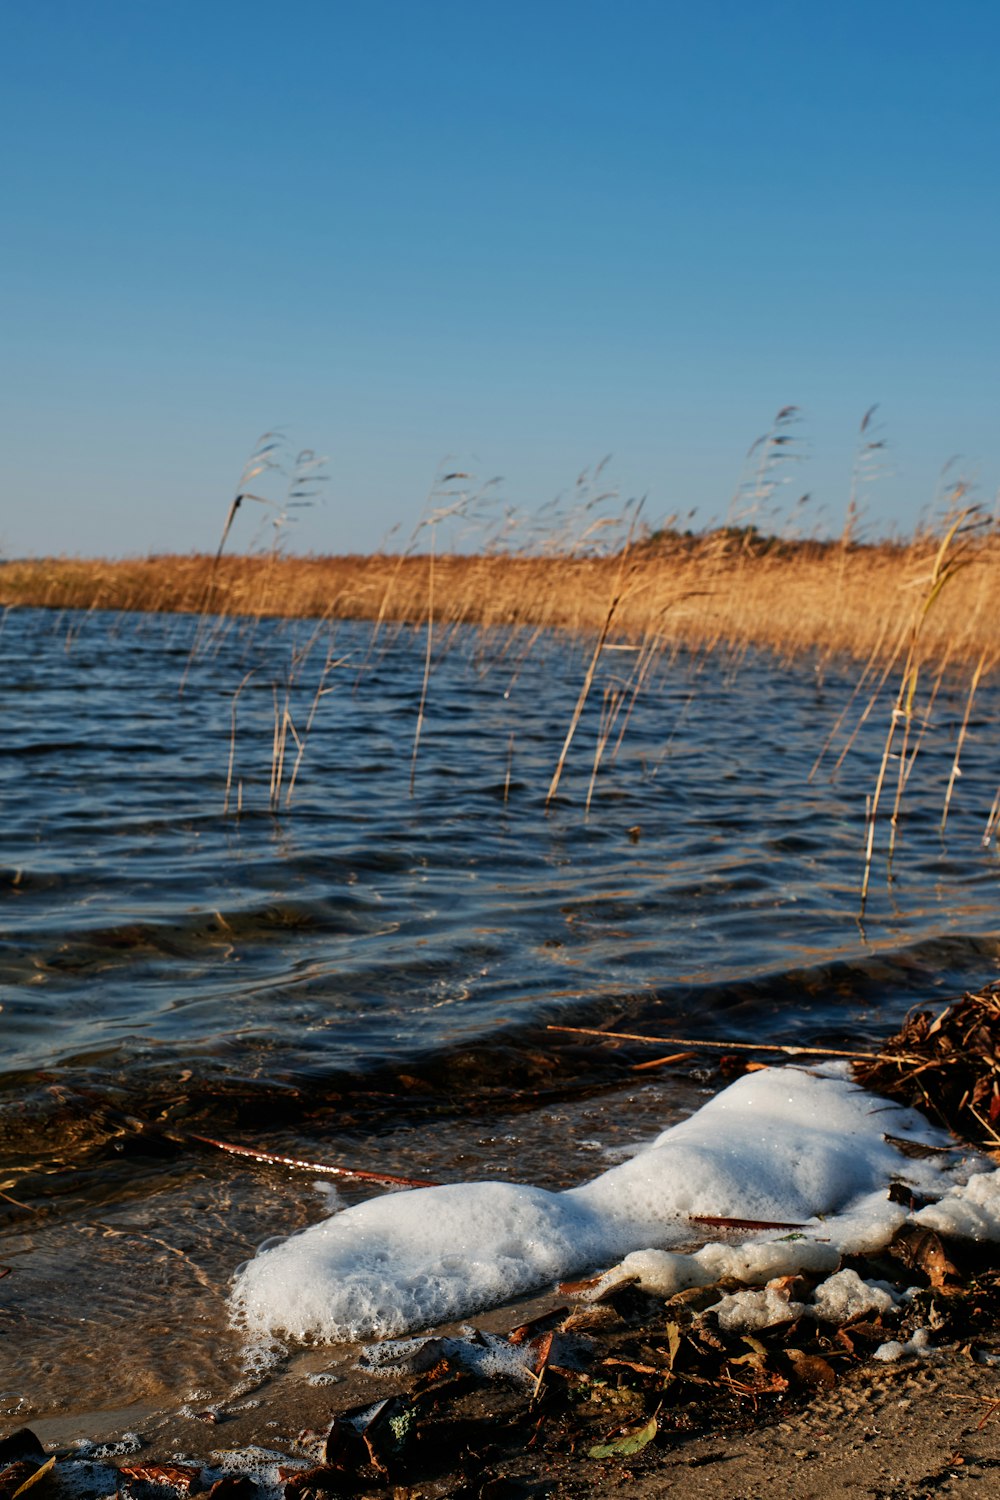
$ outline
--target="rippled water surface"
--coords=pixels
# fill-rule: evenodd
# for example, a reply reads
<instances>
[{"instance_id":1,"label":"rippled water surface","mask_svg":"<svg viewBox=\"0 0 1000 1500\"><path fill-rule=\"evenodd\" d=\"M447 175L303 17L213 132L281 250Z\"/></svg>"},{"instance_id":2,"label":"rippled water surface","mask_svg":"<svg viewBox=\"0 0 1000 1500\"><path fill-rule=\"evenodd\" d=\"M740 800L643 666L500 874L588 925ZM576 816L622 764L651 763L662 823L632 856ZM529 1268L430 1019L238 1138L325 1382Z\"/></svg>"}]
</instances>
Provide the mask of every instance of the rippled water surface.
<instances>
[{"instance_id":1,"label":"rippled water surface","mask_svg":"<svg viewBox=\"0 0 1000 1500\"><path fill-rule=\"evenodd\" d=\"M827 774L866 702L853 670L753 656L658 657L634 691L635 651L605 651L550 803L546 799L593 648L552 638L435 636L422 716L426 632L266 621L207 626L186 618L8 611L0 634L5 730L0 748L3 812L0 1055L0 1264L0 1414L44 1418L217 1399L238 1389L243 1352L224 1310L229 1275L262 1239L318 1217L324 1206L308 1176L245 1162L190 1140L196 1134L292 1155L429 1178L510 1175L561 1187L604 1168L609 1153L694 1105L706 1081L698 1059L657 1074L631 1070L651 1052L546 1031L548 1023L714 1038L862 1046L892 1027L908 1007L995 976L998 921L997 855L981 838L996 786L997 687L979 691L945 835L939 827L967 686L942 684L902 801L892 882L886 880L887 821L879 822L869 907L858 922L866 800L874 785L890 704L877 704L834 780ZM812 781L809 771L845 707L844 728ZM110 1350L131 1396L107 1390Z\"/></svg>"}]
</instances>

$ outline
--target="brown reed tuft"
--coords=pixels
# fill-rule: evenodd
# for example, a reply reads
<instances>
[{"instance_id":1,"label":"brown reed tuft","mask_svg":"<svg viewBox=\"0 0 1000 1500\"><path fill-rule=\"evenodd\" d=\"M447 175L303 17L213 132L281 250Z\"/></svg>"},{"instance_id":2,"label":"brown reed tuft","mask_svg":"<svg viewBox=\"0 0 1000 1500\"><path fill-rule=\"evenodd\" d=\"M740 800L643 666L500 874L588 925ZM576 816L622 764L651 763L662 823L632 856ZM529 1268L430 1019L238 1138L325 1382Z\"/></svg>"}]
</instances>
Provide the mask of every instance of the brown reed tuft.
<instances>
[{"instance_id":1,"label":"brown reed tuft","mask_svg":"<svg viewBox=\"0 0 1000 1500\"><path fill-rule=\"evenodd\" d=\"M924 534L907 543L853 545L778 542L723 530L694 537L667 532L631 548L629 588L616 607L608 639L638 643L652 634L666 647L679 644L699 651L755 645L789 660L806 652L866 662L868 676L876 676L900 651L900 630L911 618L915 593L932 570L940 542ZM164 555L116 561L48 558L0 563L0 605L57 609L201 612L211 583L212 613L227 617L298 617L356 619L424 626L427 620L428 554L333 557ZM436 552L434 560L435 634L462 622L485 627L541 628L597 637L604 627L621 558L614 556L459 555ZM991 604L1000 546L993 531L971 541L963 556L964 587L939 597L919 628L922 661L974 666L984 654L991 664L1000 650L1000 620Z\"/></svg>"}]
</instances>

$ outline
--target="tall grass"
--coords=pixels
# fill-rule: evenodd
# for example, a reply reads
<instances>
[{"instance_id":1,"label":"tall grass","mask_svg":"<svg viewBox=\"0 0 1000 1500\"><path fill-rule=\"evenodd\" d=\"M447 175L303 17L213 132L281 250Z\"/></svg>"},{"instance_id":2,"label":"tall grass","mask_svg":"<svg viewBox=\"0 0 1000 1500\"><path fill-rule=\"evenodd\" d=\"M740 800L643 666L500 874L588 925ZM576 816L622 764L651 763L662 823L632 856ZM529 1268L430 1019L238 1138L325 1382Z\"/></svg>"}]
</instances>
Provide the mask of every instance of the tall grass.
<instances>
[{"instance_id":1,"label":"tall grass","mask_svg":"<svg viewBox=\"0 0 1000 1500\"><path fill-rule=\"evenodd\" d=\"M883 749L869 798L859 881L861 913L867 901L880 829L886 831L886 870L890 880L903 799L925 738L934 732L934 709L945 677L965 674L965 710L942 803L941 829L947 825L977 692L1000 664L1000 618L993 602L1000 550L998 526L954 486L940 522L903 541L861 540L865 501L884 461L884 443L870 409L862 420L844 526L834 541L791 537L809 496L781 505L802 458L797 407L784 407L752 449L724 526L693 534L670 522L654 532L640 530L638 504L619 505L601 466L582 474L568 496L528 518L504 507L493 482L479 488L463 470L440 473L410 539L399 551L344 557L288 556L283 542L297 509L313 503L324 480L323 462L307 449L283 468L273 434L264 435L242 472L214 554L167 555L118 561L53 559L0 563L0 607L195 613L199 621L191 660L208 651L232 622L305 617L317 624L270 681L273 721L267 799L272 813L290 807L319 709L343 680L358 690L398 630L423 634L422 669L410 768L413 793L435 667L469 626L476 627L478 671L493 671L506 700L536 643L554 631L581 642L580 677L574 709L553 759L545 806L555 799L592 693L602 702L595 739L583 749L590 767L584 816L589 815L598 779L616 760L636 705L673 653L723 654L733 672L741 670L752 647L811 665L819 692L833 658L857 662L856 685L830 728L817 717L818 751L812 773L836 775L866 722L885 722ZM233 691L224 803L227 814L241 812L245 786L237 772L238 720L253 671ZM314 650L323 630L340 618L372 622L362 659L337 654L332 634L317 669ZM272 532L267 550L240 554L227 550L246 501L258 506ZM509 799L516 746L513 731L507 744L503 800ZM999 791L982 835L989 844L1000 825ZM257 482L285 478L284 496L269 500Z\"/></svg>"},{"instance_id":2,"label":"tall grass","mask_svg":"<svg viewBox=\"0 0 1000 1500\"><path fill-rule=\"evenodd\" d=\"M860 544L775 542L722 530L694 537L668 532L631 545L630 587L615 609L610 638L638 643L650 635L699 650L750 644L789 660L804 653L848 657L877 669L896 651L901 622L910 618L913 598L933 565L940 538L925 533L903 543ZM381 629L388 624L425 625L430 553L337 557L167 555L117 561L57 559L0 562L0 605L82 610L173 611L201 614L211 584L212 615L240 618L298 617L370 620ZM486 628L528 627L596 636L603 629L620 562L619 556L458 555L434 549L435 625L441 633L464 622ZM922 627L922 646L934 658L948 653L951 663L974 662L1000 644L1000 622L991 601L1000 555L1000 541L991 529L970 547L964 566L964 587L942 598Z\"/></svg>"}]
</instances>

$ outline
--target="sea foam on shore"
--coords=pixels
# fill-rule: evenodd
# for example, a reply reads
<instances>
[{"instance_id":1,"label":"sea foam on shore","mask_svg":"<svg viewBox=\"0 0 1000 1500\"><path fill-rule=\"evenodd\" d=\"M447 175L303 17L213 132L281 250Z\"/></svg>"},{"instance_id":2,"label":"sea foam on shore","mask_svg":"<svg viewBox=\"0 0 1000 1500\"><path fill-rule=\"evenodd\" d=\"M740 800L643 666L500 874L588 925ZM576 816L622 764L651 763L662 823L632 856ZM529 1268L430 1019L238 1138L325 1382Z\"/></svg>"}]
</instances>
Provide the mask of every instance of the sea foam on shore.
<instances>
[{"instance_id":1,"label":"sea foam on shore","mask_svg":"<svg viewBox=\"0 0 1000 1500\"><path fill-rule=\"evenodd\" d=\"M235 1317L252 1333L331 1341L387 1337L469 1314L580 1272L608 1267L633 1252L659 1252L634 1259L630 1270L665 1291L733 1275L755 1286L798 1269L834 1271L841 1255L876 1250L912 1214L887 1194L893 1181L937 1202L925 1212L980 1238L1000 1235L1000 1173L985 1172L982 1158L938 1153L923 1157L903 1153L896 1142L939 1146L953 1144L916 1113L859 1089L840 1065L810 1070L791 1065L752 1072L728 1087L687 1120L671 1127L625 1162L584 1185L560 1193L502 1182L464 1183L393 1193L353 1206L261 1252L238 1272L232 1300ZM709 1244L694 1254L680 1253L707 1236L699 1217L766 1222L769 1231L744 1231L741 1244Z\"/></svg>"}]
</instances>

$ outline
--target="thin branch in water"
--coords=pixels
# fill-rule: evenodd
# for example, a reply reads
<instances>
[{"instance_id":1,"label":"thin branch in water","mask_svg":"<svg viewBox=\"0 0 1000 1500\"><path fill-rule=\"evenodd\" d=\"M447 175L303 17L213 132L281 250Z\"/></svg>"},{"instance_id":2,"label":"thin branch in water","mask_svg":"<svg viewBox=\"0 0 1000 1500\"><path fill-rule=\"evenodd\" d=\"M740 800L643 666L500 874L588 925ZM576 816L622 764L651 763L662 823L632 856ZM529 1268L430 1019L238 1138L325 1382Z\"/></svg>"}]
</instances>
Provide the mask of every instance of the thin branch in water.
<instances>
[{"instance_id":1,"label":"thin branch in water","mask_svg":"<svg viewBox=\"0 0 1000 1500\"><path fill-rule=\"evenodd\" d=\"M584 821L589 820L592 798L600 765L609 739L624 701L625 689L609 684L605 689L604 699L595 750L594 759L585 802Z\"/></svg>"},{"instance_id":2,"label":"thin branch in water","mask_svg":"<svg viewBox=\"0 0 1000 1500\"><path fill-rule=\"evenodd\" d=\"M287 1167L317 1174L365 1181L393 1187L412 1188L440 1185L428 1179L417 1179L324 1163L264 1151L189 1132L168 1132L171 1138L186 1142L193 1142L267 1165Z\"/></svg>"},{"instance_id":3,"label":"thin branch in water","mask_svg":"<svg viewBox=\"0 0 1000 1500\"><path fill-rule=\"evenodd\" d=\"M773 1044L652 1036L589 1028L561 1026L550 1023L546 1029L554 1032L675 1047L696 1050L762 1052L793 1057L805 1056L910 1063L918 1062L922 1059L899 1054L892 1055L834 1048L804 1046L789 1044Z\"/></svg>"}]
</instances>

